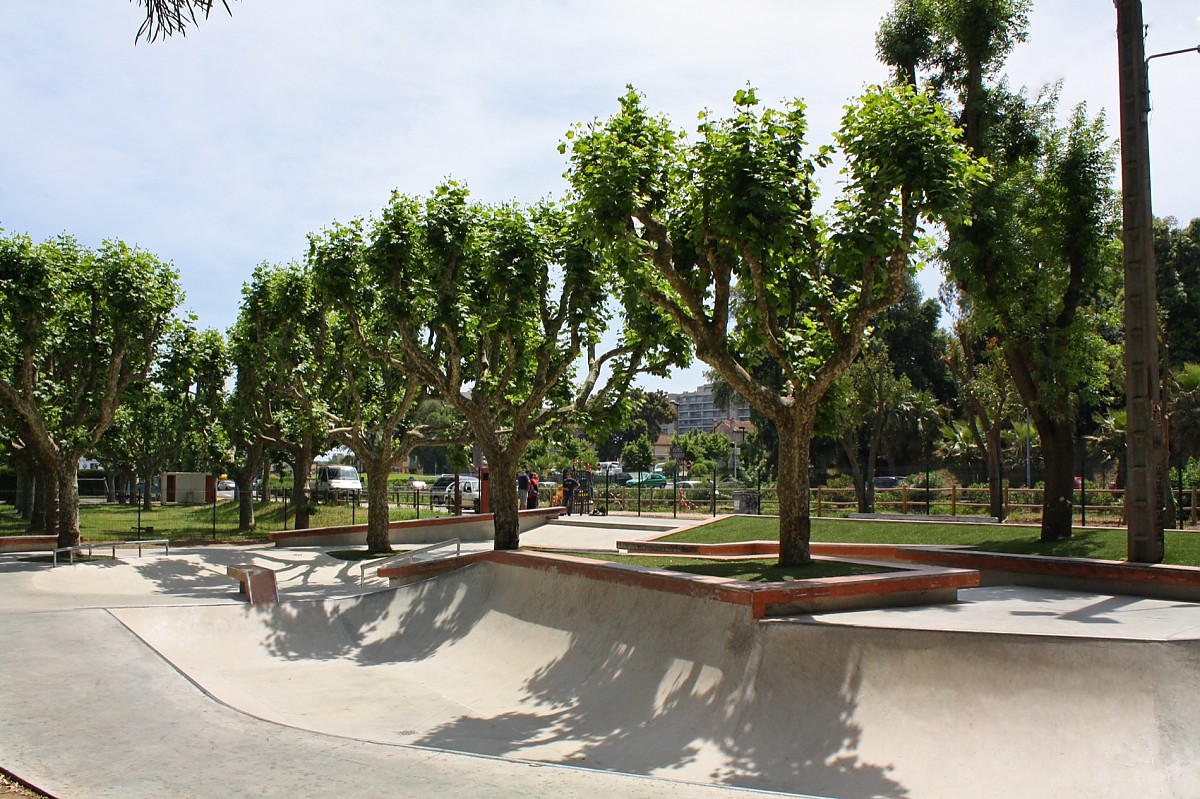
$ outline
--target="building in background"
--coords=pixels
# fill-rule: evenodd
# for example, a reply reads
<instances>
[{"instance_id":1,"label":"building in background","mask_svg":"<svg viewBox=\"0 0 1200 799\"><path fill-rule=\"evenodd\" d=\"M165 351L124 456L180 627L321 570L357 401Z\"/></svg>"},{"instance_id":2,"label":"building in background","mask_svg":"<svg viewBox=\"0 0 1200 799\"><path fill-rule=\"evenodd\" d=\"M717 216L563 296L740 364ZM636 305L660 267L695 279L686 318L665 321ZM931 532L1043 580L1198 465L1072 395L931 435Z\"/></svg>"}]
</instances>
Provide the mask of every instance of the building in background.
<instances>
[{"instance_id":1,"label":"building in background","mask_svg":"<svg viewBox=\"0 0 1200 799\"><path fill-rule=\"evenodd\" d=\"M674 425L669 425L663 432L668 434L675 433L702 432L707 433L722 432L716 428L720 423L737 422L750 423L750 406L740 399L727 411L716 407L713 400L712 384L704 384L694 391L668 395L678 412L678 419Z\"/></svg>"}]
</instances>

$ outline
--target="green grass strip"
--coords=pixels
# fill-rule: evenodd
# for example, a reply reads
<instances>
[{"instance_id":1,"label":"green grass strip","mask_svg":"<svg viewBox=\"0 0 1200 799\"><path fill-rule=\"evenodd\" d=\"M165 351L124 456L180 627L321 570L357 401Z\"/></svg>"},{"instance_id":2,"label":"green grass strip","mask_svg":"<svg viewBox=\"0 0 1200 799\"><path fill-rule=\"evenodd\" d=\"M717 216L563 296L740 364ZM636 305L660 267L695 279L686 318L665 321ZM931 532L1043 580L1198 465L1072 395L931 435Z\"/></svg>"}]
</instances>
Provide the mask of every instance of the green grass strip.
<instances>
[{"instance_id":1,"label":"green grass strip","mask_svg":"<svg viewBox=\"0 0 1200 799\"><path fill-rule=\"evenodd\" d=\"M1038 527L991 524L813 519L812 524L812 542L944 545L972 546L984 551L1105 559L1121 561L1127 558L1127 532L1121 528L1076 527L1070 540L1042 542ZM720 543L759 540L778 541L778 518L738 516L677 533L660 540L696 543ZM1166 531L1166 564L1200 566L1200 534L1187 531Z\"/></svg>"}]
</instances>

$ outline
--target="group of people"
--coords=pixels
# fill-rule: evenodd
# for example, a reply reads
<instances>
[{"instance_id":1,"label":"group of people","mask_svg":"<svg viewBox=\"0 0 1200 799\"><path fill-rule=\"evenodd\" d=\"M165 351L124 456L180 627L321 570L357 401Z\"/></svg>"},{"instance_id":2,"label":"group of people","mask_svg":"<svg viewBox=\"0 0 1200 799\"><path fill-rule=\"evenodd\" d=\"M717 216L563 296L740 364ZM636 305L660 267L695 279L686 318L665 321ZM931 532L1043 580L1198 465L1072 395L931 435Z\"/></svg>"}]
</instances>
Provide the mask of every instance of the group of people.
<instances>
[{"instance_id":1,"label":"group of people","mask_svg":"<svg viewBox=\"0 0 1200 799\"><path fill-rule=\"evenodd\" d=\"M518 472L516 488L519 508L534 509L538 507L539 497L539 490L538 475L527 468ZM566 471L562 482L563 500L567 515L571 514L576 491L580 488L581 483L572 471Z\"/></svg>"},{"instance_id":2,"label":"group of people","mask_svg":"<svg viewBox=\"0 0 1200 799\"><path fill-rule=\"evenodd\" d=\"M534 509L538 507L539 492L538 475L530 470L526 469L518 472L517 481L518 508Z\"/></svg>"}]
</instances>

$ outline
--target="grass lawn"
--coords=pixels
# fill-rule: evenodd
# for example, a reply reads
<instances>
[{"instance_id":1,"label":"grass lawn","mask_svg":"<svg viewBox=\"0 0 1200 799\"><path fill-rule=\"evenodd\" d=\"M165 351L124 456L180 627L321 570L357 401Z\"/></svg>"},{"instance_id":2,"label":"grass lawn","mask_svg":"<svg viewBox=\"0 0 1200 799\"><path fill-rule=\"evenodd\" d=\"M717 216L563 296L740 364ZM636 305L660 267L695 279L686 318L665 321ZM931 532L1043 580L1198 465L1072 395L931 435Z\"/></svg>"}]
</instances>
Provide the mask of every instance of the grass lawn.
<instances>
[{"instance_id":1,"label":"grass lawn","mask_svg":"<svg viewBox=\"0 0 1200 799\"><path fill-rule=\"evenodd\" d=\"M996 552L1123 560L1127 557L1126 531L1122 528L1076 527L1073 538L1065 541L1041 542L1038 527L983 524L812 519L812 541L818 542L963 545ZM778 518L738 516L678 533L661 540L703 543L778 539ZM1200 566L1200 532L1166 531L1166 564Z\"/></svg>"},{"instance_id":2,"label":"grass lawn","mask_svg":"<svg viewBox=\"0 0 1200 799\"><path fill-rule=\"evenodd\" d=\"M126 505L86 504L80 507L80 532L84 541L131 540L138 537L137 526L142 526L141 539L169 538L175 544L222 542L264 542L268 533L284 529L284 504L276 502L255 502L256 528L252 531L238 531L238 503L232 500L217 501L215 516L213 505L187 506L154 506L148 511ZM322 527L355 523L366 524L368 511L364 506L353 510L348 504L336 505L319 505L311 518L311 527ZM0 505L0 535L21 535L27 532L26 522L18 516L12 506ZM412 508L392 509L390 515L393 520L416 517ZM287 516L287 529L293 529L295 509L289 506Z\"/></svg>"},{"instance_id":3,"label":"grass lawn","mask_svg":"<svg viewBox=\"0 0 1200 799\"><path fill-rule=\"evenodd\" d=\"M593 552L577 552L568 554L620 563L626 563L653 568L755 582L776 582L883 573L889 570L869 566L837 561L816 560L802 567L780 567L774 559L722 560L673 556L645 556L617 555Z\"/></svg>"}]
</instances>

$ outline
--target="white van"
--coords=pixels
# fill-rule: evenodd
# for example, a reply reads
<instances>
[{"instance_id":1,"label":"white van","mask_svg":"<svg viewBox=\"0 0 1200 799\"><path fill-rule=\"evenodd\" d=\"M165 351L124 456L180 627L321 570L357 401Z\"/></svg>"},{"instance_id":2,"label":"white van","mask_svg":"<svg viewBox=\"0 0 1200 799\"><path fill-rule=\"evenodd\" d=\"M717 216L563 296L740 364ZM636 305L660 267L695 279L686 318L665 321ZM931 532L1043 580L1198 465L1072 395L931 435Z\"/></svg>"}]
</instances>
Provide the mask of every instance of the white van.
<instances>
[{"instance_id":1,"label":"white van","mask_svg":"<svg viewBox=\"0 0 1200 799\"><path fill-rule=\"evenodd\" d=\"M362 491L362 485L359 473L353 466L341 465L321 465L318 470L315 488L316 498L321 499L343 499L350 498Z\"/></svg>"},{"instance_id":2,"label":"white van","mask_svg":"<svg viewBox=\"0 0 1200 799\"><path fill-rule=\"evenodd\" d=\"M436 479L430 490L432 504L448 506L454 502L454 474L443 474ZM471 475L459 475L462 508L467 509L472 509L476 507L481 489L481 482L479 478Z\"/></svg>"},{"instance_id":3,"label":"white van","mask_svg":"<svg viewBox=\"0 0 1200 799\"><path fill-rule=\"evenodd\" d=\"M602 473L615 474L622 471L621 464L619 461L609 461L607 462L601 462L597 464L597 472Z\"/></svg>"}]
</instances>

